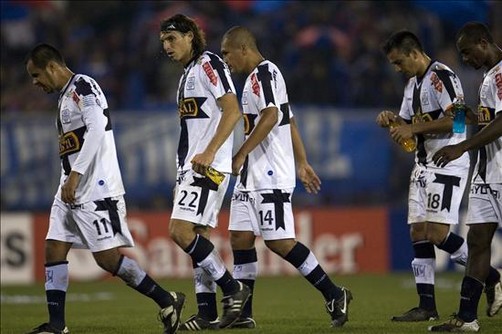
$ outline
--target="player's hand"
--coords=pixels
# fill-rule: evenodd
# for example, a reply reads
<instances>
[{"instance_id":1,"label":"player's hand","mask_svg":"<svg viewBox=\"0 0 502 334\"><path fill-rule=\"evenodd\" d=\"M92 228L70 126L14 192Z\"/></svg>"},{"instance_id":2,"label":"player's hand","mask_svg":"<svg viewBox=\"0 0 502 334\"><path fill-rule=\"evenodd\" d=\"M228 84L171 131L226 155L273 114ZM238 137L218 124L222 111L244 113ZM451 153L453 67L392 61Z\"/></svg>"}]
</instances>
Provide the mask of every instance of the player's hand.
<instances>
[{"instance_id":1,"label":"player's hand","mask_svg":"<svg viewBox=\"0 0 502 334\"><path fill-rule=\"evenodd\" d=\"M238 153L232 158L232 173L234 176L238 176L247 157Z\"/></svg>"},{"instance_id":2,"label":"player's hand","mask_svg":"<svg viewBox=\"0 0 502 334\"><path fill-rule=\"evenodd\" d=\"M395 121L396 119L396 115L391 111L385 110L381 112L377 115L376 122L379 126L384 127L389 127L391 121Z\"/></svg>"},{"instance_id":3,"label":"player's hand","mask_svg":"<svg viewBox=\"0 0 502 334\"><path fill-rule=\"evenodd\" d=\"M446 166L449 162L456 159L460 157L464 152L463 148L459 145L458 144L456 145L452 145L446 146L437 151L434 155L432 159L434 162L438 167L442 167Z\"/></svg>"},{"instance_id":4,"label":"player's hand","mask_svg":"<svg viewBox=\"0 0 502 334\"><path fill-rule=\"evenodd\" d=\"M320 179L311 166L307 163L298 166L297 171L298 177L304 186L307 192L310 193L317 194L320 190L321 181Z\"/></svg>"},{"instance_id":5,"label":"player's hand","mask_svg":"<svg viewBox=\"0 0 502 334\"><path fill-rule=\"evenodd\" d=\"M404 124L394 127L389 130L391 136L393 140L399 143L403 140L410 138L412 138L414 135L412 131L412 124Z\"/></svg>"},{"instance_id":6,"label":"player's hand","mask_svg":"<svg viewBox=\"0 0 502 334\"><path fill-rule=\"evenodd\" d=\"M62 201L68 204L75 204L76 199L75 195L80 179L81 175L77 172L71 171L68 177L65 181L61 188L61 197Z\"/></svg>"},{"instance_id":7,"label":"player's hand","mask_svg":"<svg viewBox=\"0 0 502 334\"><path fill-rule=\"evenodd\" d=\"M195 155L191 161L192 165L192 169L197 173L203 175L205 175L207 168L211 165L214 160L214 154L206 151L203 152Z\"/></svg>"}]
</instances>

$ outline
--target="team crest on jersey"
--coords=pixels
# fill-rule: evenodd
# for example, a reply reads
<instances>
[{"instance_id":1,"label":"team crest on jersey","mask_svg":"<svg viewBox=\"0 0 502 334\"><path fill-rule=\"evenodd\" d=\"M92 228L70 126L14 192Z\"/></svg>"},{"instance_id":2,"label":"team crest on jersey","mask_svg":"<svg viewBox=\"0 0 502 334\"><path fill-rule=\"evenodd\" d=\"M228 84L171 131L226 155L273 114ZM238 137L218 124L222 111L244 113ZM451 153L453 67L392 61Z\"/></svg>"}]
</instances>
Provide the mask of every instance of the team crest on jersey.
<instances>
[{"instance_id":1,"label":"team crest on jersey","mask_svg":"<svg viewBox=\"0 0 502 334\"><path fill-rule=\"evenodd\" d=\"M186 90L194 90L195 88L195 76L190 76L192 77L188 77L186 84Z\"/></svg>"},{"instance_id":2,"label":"team crest on jersey","mask_svg":"<svg viewBox=\"0 0 502 334\"><path fill-rule=\"evenodd\" d=\"M178 108L180 118L182 118L190 116L194 117L197 116L199 110L195 98L187 98L180 103L179 110Z\"/></svg>"},{"instance_id":3,"label":"team crest on jersey","mask_svg":"<svg viewBox=\"0 0 502 334\"><path fill-rule=\"evenodd\" d=\"M212 67L209 62L206 62L202 64L202 67L204 71L208 77L211 83L215 86L217 86L217 77Z\"/></svg>"},{"instance_id":4,"label":"team crest on jersey","mask_svg":"<svg viewBox=\"0 0 502 334\"><path fill-rule=\"evenodd\" d=\"M421 105L426 106L424 105L429 105L430 101L429 103L429 97L427 93L425 91L421 96Z\"/></svg>"},{"instance_id":5,"label":"team crest on jersey","mask_svg":"<svg viewBox=\"0 0 502 334\"><path fill-rule=\"evenodd\" d=\"M441 93L443 90L443 84L442 82L437 75L437 74L433 72L430 79L433 86L435 90Z\"/></svg>"},{"instance_id":6,"label":"team crest on jersey","mask_svg":"<svg viewBox=\"0 0 502 334\"><path fill-rule=\"evenodd\" d=\"M247 91L246 91L242 93L242 96L241 101L242 105L247 105L248 103L248 98Z\"/></svg>"},{"instance_id":7,"label":"team crest on jersey","mask_svg":"<svg viewBox=\"0 0 502 334\"><path fill-rule=\"evenodd\" d=\"M251 80L251 84L252 90L255 95L259 97L260 95L260 88L256 74L257 73L253 73L250 80Z\"/></svg>"},{"instance_id":8,"label":"team crest on jersey","mask_svg":"<svg viewBox=\"0 0 502 334\"><path fill-rule=\"evenodd\" d=\"M65 108L65 109L62 110L61 115L61 121L63 124L67 124L71 123L71 112L70 110Z\"/></svg>"},{"instance_id":9,"label":"team crest on jersey","mask_svg":"<svg viewBox=\"0 0 502 334\"><path fill-rule=\"evenodd\" d=\"M71 131L59 137L59 155L62 156L66 155L70 153L75 152L80 150L81 144L77 135L75 132Z\"/></svg>"}]
</instances>

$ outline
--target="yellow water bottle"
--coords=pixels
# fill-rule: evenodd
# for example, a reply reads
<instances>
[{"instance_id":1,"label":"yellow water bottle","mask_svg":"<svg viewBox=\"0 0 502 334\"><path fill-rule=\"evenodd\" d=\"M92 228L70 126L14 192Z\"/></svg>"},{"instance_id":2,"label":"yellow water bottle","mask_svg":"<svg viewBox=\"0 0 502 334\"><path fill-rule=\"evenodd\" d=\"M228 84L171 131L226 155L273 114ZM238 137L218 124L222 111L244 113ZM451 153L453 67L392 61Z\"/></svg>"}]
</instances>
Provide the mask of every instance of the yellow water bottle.
<instances>
[{"instance_id":1,"label":"yellow water bottle","mask_svg":"<svg viewBox=\"0 0 502 334\"><path fill-rule=\"evenodd\" d=\"M212 180L215 184L220 185L223 181L225 178L225 174L223 174L210 166L206 169L205 176Z\"/></svg>"},{"instance_id":2,"label":"yellow water bottle","mask_svg":"<svg viewBox=\"0 0 502 334\"><path fill-rule=\"evenodd\" d=\"M413 137L401 140L399 144L405 151L410 153L416 150L417 145L417 141L415 136L413 136ZM399 125L400 124L393 120L389 120L389 128L393 128L399 126Z\"/></svg>"}]
</instances>

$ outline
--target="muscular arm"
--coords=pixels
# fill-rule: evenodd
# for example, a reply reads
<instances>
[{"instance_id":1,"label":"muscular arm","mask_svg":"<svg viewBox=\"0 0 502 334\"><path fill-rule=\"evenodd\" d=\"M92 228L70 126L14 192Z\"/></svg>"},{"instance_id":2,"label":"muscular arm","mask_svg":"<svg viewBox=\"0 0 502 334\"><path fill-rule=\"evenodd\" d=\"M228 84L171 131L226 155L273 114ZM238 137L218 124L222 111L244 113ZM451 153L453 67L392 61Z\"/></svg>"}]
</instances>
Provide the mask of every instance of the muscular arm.
<instances>
[{"instance_id":1,"label":"muscular arm","mask_svg":"<svg viewBox=\"0 0 502 334\"><path fill-rule=\"evenodd\" d=\"M434 154L433 159L436 165L443 167L451 161L456 159L468 150L477 149L494 141L502 136L502 112L499 112L493 121L473 136L457 144L444 147L439 150Z\"/></svg>"},{"instance_id":2,"label":"muscular arm","mask_svg":"<svg viewBox=\"0 0 502 334\"><path fill-rule=\"evenodd\" d=\"M238 175L241 169L248 154L253 150L263 141L273 128L276 124L278 120L278 109L275 107L264 108L261 112L262 114L258 123L254 129L248 137L244 142L241 147L238 151L233 158L232 165L232 171L234 175Z\"/></svg>"},{"instance_id":3,"label":"muscular arm","mask_svg":"<svg viewBox=\"0 0 502 334\"><path fill-rule=\"evenodd\" d=\"M275 107L270 107L262 110L262 114L260 119L254 130L252 132L242 145L236 155L246 156L257 146L262 142L274 127L278 120L278 109Z\"/></svg>"},{"instance_id":4,"label":"muscular arm","mask_svg":"<svg viewBox=\"0 0 502 334\"><path fill-rule=\"evenodd\" d=\"M295 160L297 169L297 173L300 180L303 184L305 188L308 193L316 193L320 190L320 186L321 182L319 178L311 166L308 162L306 153L305 148L298 129L296 123L295 118L291 118L290 120L292 141Z\"/></svg>"},{"instance_id":5,"label":"muscular arm","mask_svg":"<svg viewBox=\"0 0 502 334\"><path fill-rule=\"evenodd\" d=\"M471 137L460 143L459 144L464 152L473 149L477 149L494 141L502 136L502 112L498 112L494 120L486 126L481 130Z\"/></svg>"},{"instance_id":6,"label":"muscular arm","mask_svg":"<svg viewBox=\"0 0 502 334\"><path fill-rule=\"evenodd\" d=\"M218 150L232 133L237 123L242 116L239 110L239 106L236 95L232 93L227 93L218 99L217 102L222 111L222 116L214 136L208 144L204 152L201 153L194 156L192 160L193 168L196 172L203 174L208 166L212 163Z\"/></svg>"}]
</instances>

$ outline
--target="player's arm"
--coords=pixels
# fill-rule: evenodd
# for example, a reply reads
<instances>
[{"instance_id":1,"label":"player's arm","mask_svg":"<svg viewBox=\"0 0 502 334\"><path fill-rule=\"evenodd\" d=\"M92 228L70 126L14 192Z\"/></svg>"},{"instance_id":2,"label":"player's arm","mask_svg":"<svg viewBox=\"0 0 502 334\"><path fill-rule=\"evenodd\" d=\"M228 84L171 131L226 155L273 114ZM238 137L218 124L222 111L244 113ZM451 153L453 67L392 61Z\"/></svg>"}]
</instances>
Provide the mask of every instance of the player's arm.
<instances>
[{"instance_id":1,"label":"player's arm","mask_svg":"<svg viewBox=\"0 0 502 334\"><path fill-rule=\"evenodd\" d=\"M106 126L108 122L108 118L104 114L104 110L97 102L97 98L88 82L82 79L75 92L81 98L77 104L82 114L83 121L86 127L85 139L79 152L77 158L73 164L70 174L61 188L61 192L62 200L66 203L76 203L75 193L82 175L86 173L94 158L100 146L106 130Z\"/></svg>"},{"instance_id":2,"label":"player's arm","mask_svg":"<svg viewBox=\"0 0 502 334\"><path fill-rule=\"evenodd\" d=\"M320 189L321 182L319 178L311 166L308 162L305 148L298 129L296 124L296 120L293 116L290 120L291 134L292 138L292 142L298 177L303 184L305 188L308 193L318 193Z\"/></svg>"},{"instance_id":3,"label":"player's arm","mask_svg":"<svg viewBox=\"0 0 502 334\"><path fill-rule=\"evenodd\" d=\"M426 122L422 122L414 123L410 126L410 130L413 135L420 134L434 134L447 133L452 131L453 124L453 120L449 117L442 117L435 120Z\"/></svg>"},{"instance_id":4,"label":"player's arm","mask_svg":"<svg viewBox=\"0 0 502 334\"><path fill-rule=\"evenodd\" d=\"M211 165L218 150L232 133L238 121L241 119L242 115L239 110L239 106L236 95L233 93L227 93L217 99L217 103L222 111L222 116L217 127L216 132L204 151L201 153L196 155L192 160L192 167L197 173L204 174L205 170Z\"/></svg>"},{"instance_id":5,"label":"player's arm","mask_svg":"<svg viewBox=\"0 0 502 334\"><path fill-rule=\"evenodd\" d=\"M481 130L471 137L455 145L450 145L442 148L435 153L432 159L437 166L442 167L446 166L451 161L456 159L469 150L477 149L494 141L502 136L502 112L498 112L494 120L491 122Z\"/></svg>"},{"instance_id":6,"label":"player's arm","mask_svg":"<svg viewBox=\"0 0 502 334\"><path fill-rule=\"evenodd\" d=\"M469 150L476 149L480 148L494 141L502 136L502 111L499 111L493 121L491 122L474 135L468 139L460 143L459 144L464 152Z\"/></svg>"},{"instance_id":7,"label":"player's arm","mask_svg":"<svg viewBox=\"0 0 502 334\"><path fill-rule=\"evenodd\" d=\"M245 160L247 155L257 147L267 136L276 124L278 120L278 111L277 107L273 106L274 107L268 107L262 110L260 119L256 126L248 137L244 142L236 154L234 155L232 165L233 174L237 176Z\"/></svg>"}]
</instances>

